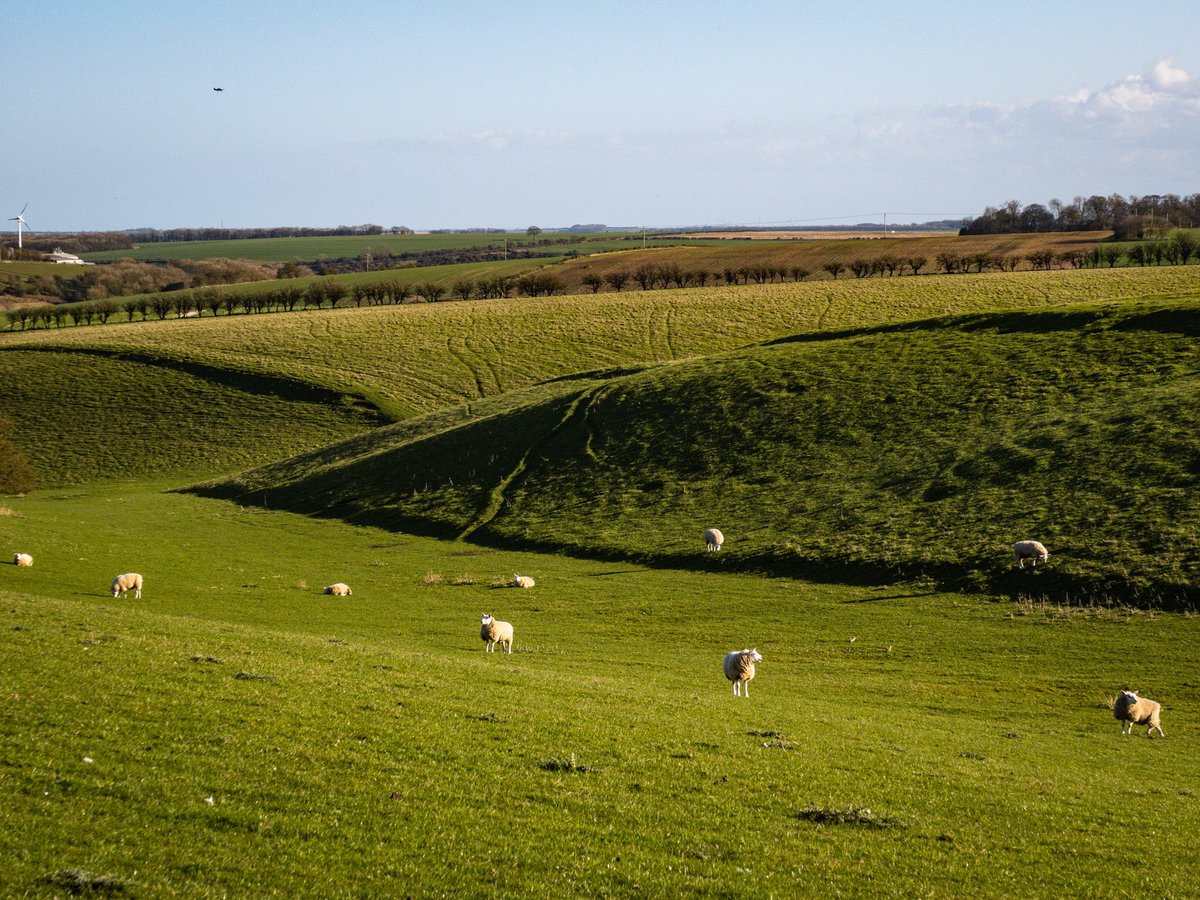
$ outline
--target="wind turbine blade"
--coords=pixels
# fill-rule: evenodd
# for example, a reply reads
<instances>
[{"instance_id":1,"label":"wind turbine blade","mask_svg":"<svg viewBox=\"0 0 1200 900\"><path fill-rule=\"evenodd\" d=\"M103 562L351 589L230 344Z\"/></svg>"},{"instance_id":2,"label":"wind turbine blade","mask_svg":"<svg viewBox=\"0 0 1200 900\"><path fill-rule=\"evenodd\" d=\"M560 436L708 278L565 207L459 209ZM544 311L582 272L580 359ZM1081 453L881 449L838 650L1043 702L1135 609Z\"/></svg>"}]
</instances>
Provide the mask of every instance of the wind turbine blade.
<instances>
[{"instance_id":1,"label":"wind turbine blade","mask_svg":"<svg viewBox=\"0 0 1200 900\"><path fill-rule=\"evenodd\" d=\"M27 202L18 215L23 216L24 212L26 211L28 206L28 202Z\"/></svg>"}]
</instances>

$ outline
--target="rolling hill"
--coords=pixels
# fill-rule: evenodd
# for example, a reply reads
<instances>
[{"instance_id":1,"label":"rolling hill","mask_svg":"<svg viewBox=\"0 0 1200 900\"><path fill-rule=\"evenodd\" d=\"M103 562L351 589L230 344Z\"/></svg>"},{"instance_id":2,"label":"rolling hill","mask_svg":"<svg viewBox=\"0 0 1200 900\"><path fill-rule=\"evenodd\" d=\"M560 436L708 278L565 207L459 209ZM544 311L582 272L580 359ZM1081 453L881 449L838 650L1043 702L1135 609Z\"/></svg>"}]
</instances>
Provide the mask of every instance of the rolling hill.
<instances>
[{"instance_id":1,"label":"rolling hill","mask_svg":"<svg viewBox=\"0 0 1200 900\"><path fill-rule=\"evenodd\" d=\"M972 315L822 335L804 334L719 355L588 381L567 392L476 414L456 425L439 415L386 428L351 443L203 486L202 493L425 534L679 565L699 565L699 535L705 525L721 526L729 539L718 564L845 581L928 575L961 586L1086 593L1170 606L1195 604L1200 597L1200 515L1189 499L1200 478L1199 313L1193 301L1139 301L1038 311ZM1052 573L1012 575L1008 546L1025 537L1039 537L1057 554Z\"/></svg>"}]
</instances>

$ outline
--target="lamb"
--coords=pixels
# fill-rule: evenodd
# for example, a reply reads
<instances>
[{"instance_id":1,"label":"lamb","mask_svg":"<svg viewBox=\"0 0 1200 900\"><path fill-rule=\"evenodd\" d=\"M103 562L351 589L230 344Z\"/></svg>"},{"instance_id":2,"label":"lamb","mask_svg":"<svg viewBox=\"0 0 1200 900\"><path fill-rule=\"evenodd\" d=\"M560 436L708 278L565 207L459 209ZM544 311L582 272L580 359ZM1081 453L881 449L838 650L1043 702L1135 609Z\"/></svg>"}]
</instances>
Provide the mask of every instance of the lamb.
<instances>
[{"instance_id":1,"label":"lamb","mask_svg":"<svg viewBox=\"0 0 1200 900\"><path fill-rule=\"evenodd\" d=\"M31 567L33 564L33 560L32 556L26 553L21 553L19 552L14 554L13 564L19 567Z\"/></svg>"},{"instance_id":2,"label":"lamb","mask_svg":"<svg viewBox=\"0 0 1200 900\"><path fill-rule=\"evenodd\" d=\"M1139 698L1135 691L1123 690L1116 698L1113 708L1114 718L1123 723L1121 733L1126 734L1131 733L1134 725L1146 725L1148 738L1156 730L1165 738L1160 722L1161 705L1157 702L1144 698Z\"/></svg>"},{"instance_id":3,"label":"lamb","mask_svg":"<svg viewBox=\"0 0 1200 900\"><path fill-rule=\"evenodd\" d=\"M535 586L536 582L531 576L523 576L515 573L512 584L513 587L524 588L531 588Z\"/></svg>"},{"instance_id":4,"label":"lamb","mask_svg":"<svg viewBox=\"0 0 1200 900\"><path fill-rule=\"evenodd\" d=\"M724 537L721 531L716 528L707 528L704 533L707 552L719 552L724 541Z\"/></svg>"},{"instance_id":5,"label":"lamb","mask_svg":"<svg viewBox=\"0 0 1200 900\"><path fill-rule=\"evenodd\" d=\"M503 651L511 655L514 631L512 624L507 622L497 620L488 614L482 614L480 638L486 642L485 652L494 652L495 644L500 644Z\"/></svg>"},{"instance_id":6,"label":"lamb","mask_svg":"<svg viewBox=\"0 0 1200 900\"><path fill-rule=\"evenodd\" d=\"M352 590L347 584L338 582L324 588L323 593L327 595L342 596L352 596Z\"/></svg>"},{"instance_id":7,"label":"lamb","mask_svg":"<svg viewBox=\"0 0 1200 900\"><path fill-rule=\"evenodd\" d=\"M1045 563L1048 559L1049 553L1043 544L1034 540L1022 540L1013 544L1013 552L1019 568L1024 568L1024 564L1027 559L1032 561L1031 565L1035 568L1039 561Z\"/></svg>"},{"instance_id":8,"label":"lamb","mask_svg":"<svg viewBox=\"0 0 1200 900\"><path fill-rule=\"evenodd\" d=\"M755 647L738 651L732 651L726 654L723 661L724 674L733 684L733 696L742 695L748 697L748 684L755 676L755 664L762 661L762 657Z\"/></svg>"},{"instance_id":9,"label":"lamb","mask_svg":"<svg viewBox=\"0 0 1200 900\"><path fill-rule=\"evenodd\" d=\"M116 576L112 583L112 587L113 597L124 596L131 590L135 592L135 599L140 599L143 585L143 575L136 573L127 573Z\"/></svg>"}]
</instances>

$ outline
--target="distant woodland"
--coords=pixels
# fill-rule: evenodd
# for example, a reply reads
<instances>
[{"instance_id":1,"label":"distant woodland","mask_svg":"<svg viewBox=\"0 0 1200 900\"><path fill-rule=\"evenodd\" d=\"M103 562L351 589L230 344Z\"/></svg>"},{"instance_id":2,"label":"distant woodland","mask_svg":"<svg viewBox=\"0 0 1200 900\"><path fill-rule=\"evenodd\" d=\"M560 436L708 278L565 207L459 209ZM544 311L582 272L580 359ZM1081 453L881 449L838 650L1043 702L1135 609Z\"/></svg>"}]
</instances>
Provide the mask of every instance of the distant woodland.
<instances>
[{"instance_id":1,"label":"distant woodland","mask_svg":"<svg viewBox=\"0 0 1200 900\"><path fill-rule=\"evenodd\" d=\"M987 207L981 215L966 222L959 232L965 235L1015 233L1094 231L1112 230L1117 240L1136 240L1161 238L1171 229L1200 227L1200 193L1182 197L1174 194L1121 197L1118 193L1107 196L1076 197L1069 204L1053 198L1048 204L1033 203L1023 206L1014 199L998 207Z\"/></svg>"}]
</instances>

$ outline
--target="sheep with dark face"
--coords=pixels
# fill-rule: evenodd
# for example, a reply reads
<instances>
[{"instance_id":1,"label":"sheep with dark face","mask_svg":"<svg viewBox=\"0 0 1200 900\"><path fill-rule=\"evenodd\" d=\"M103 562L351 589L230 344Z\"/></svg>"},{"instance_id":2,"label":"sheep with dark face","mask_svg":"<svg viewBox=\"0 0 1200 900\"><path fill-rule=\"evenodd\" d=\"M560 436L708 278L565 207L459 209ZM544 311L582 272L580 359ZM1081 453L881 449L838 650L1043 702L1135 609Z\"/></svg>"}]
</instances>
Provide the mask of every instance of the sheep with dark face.
<instances>
[{"instance_id":1,"label":"sheep with dark face","mask_svg":"<svg viewBox=\"0 0 1200 900\"><path fill-rule=\"evenodd\" d=\"M1019 568L1024 569L1026 560L1031 560L1031 567L1036 568L1038 562L1046 563L1050 554L1043 544L1035 540L1023 540L1014 543L1012 548Z\"/></svg>"},{"instance_id":2,"label":"sheep with dark face","mask_svg":"<svg viewBox=\"0 0 1200 900\"><path fill-rule=\"evenodd\" d=\"M1122 690L1115 700L1113 708L1114 718L1122 722L1121 734L1131 733L1134 725L1147 725L1147 736L1151 736L1156 729L1162 737L1166 737L1160 724L1161 704L1146 698L1139 697L1134 691Z\"/></svg>"},{"instance_id":3,"label":"sheep with dark face","mask_svg":"<svg viewBox=\"0 0 1200 900\"><path fill-rule=\"evenodd\" d=\"M13 564L19 567L31 567L33 564L33 559L30 554L17 552L19 553L14 553Z\"/></svg>"},{"instance_id":4,"label":"sheep with dark face","mask_svg":"<svg viewBox=\"0 0 1200 900\"><path fill-rule=\"evenodd\" d=\"M737 651L732 651L726 654L723 661L724 675L733 683L733 696L741 695L748 697L748 684L755 676L755 664L762 661L762 657L754 647Z\"/></svg>"},{"instance_id":5,"label":"sheep with dark face","mask_svg":"<svg viewBox=\"0 0 1200 900\"><path fill-rule=\"evenodd\" d=\"M480 638L486 643L485 652L494 652L495 645L500 644L502 651L511 654L514 632L512 624L507 622L497 620L489 614L482 614Z\"/></svg>"}]
</instances>

